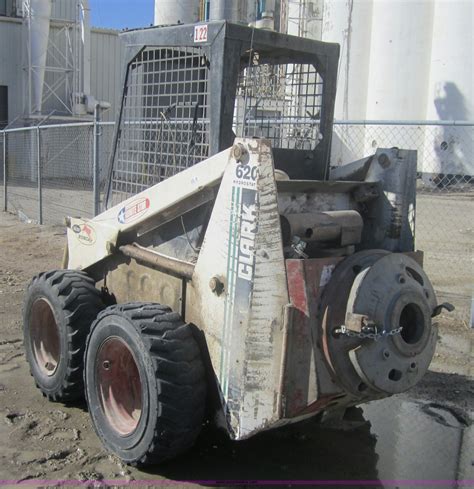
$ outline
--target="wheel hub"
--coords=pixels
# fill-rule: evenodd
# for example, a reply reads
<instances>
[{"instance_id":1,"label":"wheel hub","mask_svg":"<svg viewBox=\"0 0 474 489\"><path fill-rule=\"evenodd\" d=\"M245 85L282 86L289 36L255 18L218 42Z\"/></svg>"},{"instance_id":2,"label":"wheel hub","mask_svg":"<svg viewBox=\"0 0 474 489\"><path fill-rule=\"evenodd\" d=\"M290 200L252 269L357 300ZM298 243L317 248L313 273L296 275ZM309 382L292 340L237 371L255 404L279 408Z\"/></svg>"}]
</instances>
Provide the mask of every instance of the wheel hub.
<instances>
[{"instance_id":1,"label":"wheel hub","mask_svg":"<svg viewBox=\"0 0 474 489\"><path fill-rule=\"evenodd\" d=\"M32 306L31 311L30 336L32 349L38 368L43 375L49 376L53 376L57 369L60 359L60 336L58 328L51 304L44 298L40 298L35 301Z\"/></svg>"},{"instance_id":2,"label":"wheel hub","mask_svg":"<svg viewBox=\"0 0 474 489\"><path fill-rule=\"evenodd\" d=\"M127 436L134 432L140 421L142 410L142 394L141 381L138 367L133 353L125 341L118 337L114 336L106 339L100 347L97 358L95 371L98 394L105 417L112 428L121 436Z\"/></svg>"}]
</instances>

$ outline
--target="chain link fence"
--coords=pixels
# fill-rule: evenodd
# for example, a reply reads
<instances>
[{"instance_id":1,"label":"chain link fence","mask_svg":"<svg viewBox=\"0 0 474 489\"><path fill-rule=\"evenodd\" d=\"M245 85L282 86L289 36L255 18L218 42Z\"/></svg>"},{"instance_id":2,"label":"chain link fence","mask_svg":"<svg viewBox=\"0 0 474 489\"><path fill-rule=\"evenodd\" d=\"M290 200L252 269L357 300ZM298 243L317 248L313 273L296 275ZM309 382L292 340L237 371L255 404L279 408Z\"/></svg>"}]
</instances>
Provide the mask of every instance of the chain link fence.
<instances>
[{"instance_id":1,"label":"chain link fence","mask_svg":"<svg viewBox=\"0 0 474 489\"><path fill-rule=\"evenodd\" d=\"M331 160L333 165L345 164L374 153L377 147L396 147L418 150L417 206L416 213L416 247L424 252L424 267L435 285L439 301L449 301L457 307L453 315L469 324L471 320L471 309L473 305L474 247L474 122L378 121L349 121L336 123L334 127Z\"/></svg>"},{"instance_id":2,"label":"chain link fence","mask_svg":"<svg viewBox=\"0 0 474 489\"><path fill-rule=\"evenodd\" d=\"M95 123L79 123L11 129L4 131L0 138L1 151L0 156L2 163L0 173L2 181L1 195L4 208L17 214L24 220L47 224L61 224L66 216L93 217L95 205L100 204L105 181L107 164L109 158L114 125L110 123L97 123L97 137L94 136ZM97 164L99 175L99 191L96 199L94 195L94 173ZM98 146L98 158L94 157L94 150L96 142Z\"/></svg>"},{"instance_id":3,"label":"chain link fence","mask_svg":"<svg viewBox=\"0 0 474 489\"><path fill-rule=\"evenodd\" d=\"M474 268L473 262L474 248L474 123L371 121L347 121L334 124L331 162L335 167L374 153L377 147L397 147L418 150L418 188L416 218L416 246L425 252L425 267L436 288L440 301L452 302L456 307L456 317L468 323L471 317ZM102 200L113 136L114 123L88 123L55 125L6 130L0 133L0 196L4 208L17 213L22 219L49 224L61 224L66 216L93 217L98 200ZM94 173L97 166L99 177L99 191L94 194ZM95 158L95 144L98 144L98 156Z\"/></svg>"}]
</instances>

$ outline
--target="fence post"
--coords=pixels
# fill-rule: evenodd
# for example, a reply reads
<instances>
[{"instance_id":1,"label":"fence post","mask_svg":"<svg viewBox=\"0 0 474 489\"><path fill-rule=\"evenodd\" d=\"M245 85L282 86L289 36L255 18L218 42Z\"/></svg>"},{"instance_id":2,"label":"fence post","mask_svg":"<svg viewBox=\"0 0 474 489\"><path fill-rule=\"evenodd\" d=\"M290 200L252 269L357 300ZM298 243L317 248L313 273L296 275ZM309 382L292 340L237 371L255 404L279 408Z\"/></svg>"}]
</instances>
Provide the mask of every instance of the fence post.
<instances>
[{"instance_id":1,"label":"fence post","mask_svg":"<svg viewBox=\"0 0 474 489\"><path fill-rule=\"evenodd\" d=\"M43 213L42 190L42 184L41 151L41 147L40 128L38 125L36 129L37 139L37 169L38 191L38 196L39 206L38 211L39 217L38 221L41 226L43 223Z\"/></svg>"},{"instance_id":2,"label":"fence post","mask_svg":"<svg viewBox=\"0 0 474 489\"><path fill-rule=\"evenodd\" d=\"M7 156L6 143L7 141L6 132L4 129L3 134L3 176L4 180L3 184L4 196L4 212L7 212L8 206L7 201L8 203L7 196L7 162L6 158Z\"/></svg>"},{"instance_id":3,"label":"fence post","mask_svg":"<svg viewBox=\"0 0 474 489\"><path fill-rule=\"evenodd\" d=\"M100 109L99 104L96 104L94 110L93 137L93 189L94 211L94 216L97 216L100 212L100 158L99 154L100 144Z\"/></svg>"}]
</instances>

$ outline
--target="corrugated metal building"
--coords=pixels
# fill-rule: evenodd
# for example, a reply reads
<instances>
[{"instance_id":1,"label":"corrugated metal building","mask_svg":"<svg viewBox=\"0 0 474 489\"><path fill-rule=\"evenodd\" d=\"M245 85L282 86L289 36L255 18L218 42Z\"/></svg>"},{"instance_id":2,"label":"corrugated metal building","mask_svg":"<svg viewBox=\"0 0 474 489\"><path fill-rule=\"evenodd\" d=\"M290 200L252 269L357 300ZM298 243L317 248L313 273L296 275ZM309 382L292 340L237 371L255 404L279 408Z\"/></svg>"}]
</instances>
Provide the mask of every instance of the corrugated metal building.
<instances>
[{"instance_id":1,"label":"corrugated metal building","mask_svg":"<svg viewBox=\"0 0 474 489\"><path fill-rule=\"evenodd\" d=\"M18 5L20 0L0 0L0 128L23 116L26 110L26 86L27 82L26 57L26 38ZM90 80L91 94L98 100L102 100L112 103L112 108L103 114L103 120L114 120L120 96L121 78L121 42L118 35L118 31L96 28L91 28L90 45ZM59 48L53 54L48 56L47 66L55 65L54 58L61 59L61 51L67 49L66 43L57 37L65 26L71 25L76 19L76 2L68 0L54 0L52 6L52 11L50 27L50 40L58 39ZM43 113L49 113L53 111L61 112L61 102L53 96L44 97ZM54 85L60 75L51 71L46 73L45 81L49 86ZM64 91L67 87L59 87L58 92Z\"/></svg>"},{"instance_id":2,"label":"corrugated metal building","mask_svg":"<svg viewBox=\"0 0 474 489\"><path fill-rule=\"evenodd\" d=\"M114 120L116 111L120 106L120 98L122 93L121 44L117 31L104 29L92 28L91 33L91 93L99 100L104 100L112 103L112 108L104 114L103 120Z\"/></svg>"}]
</instances>

